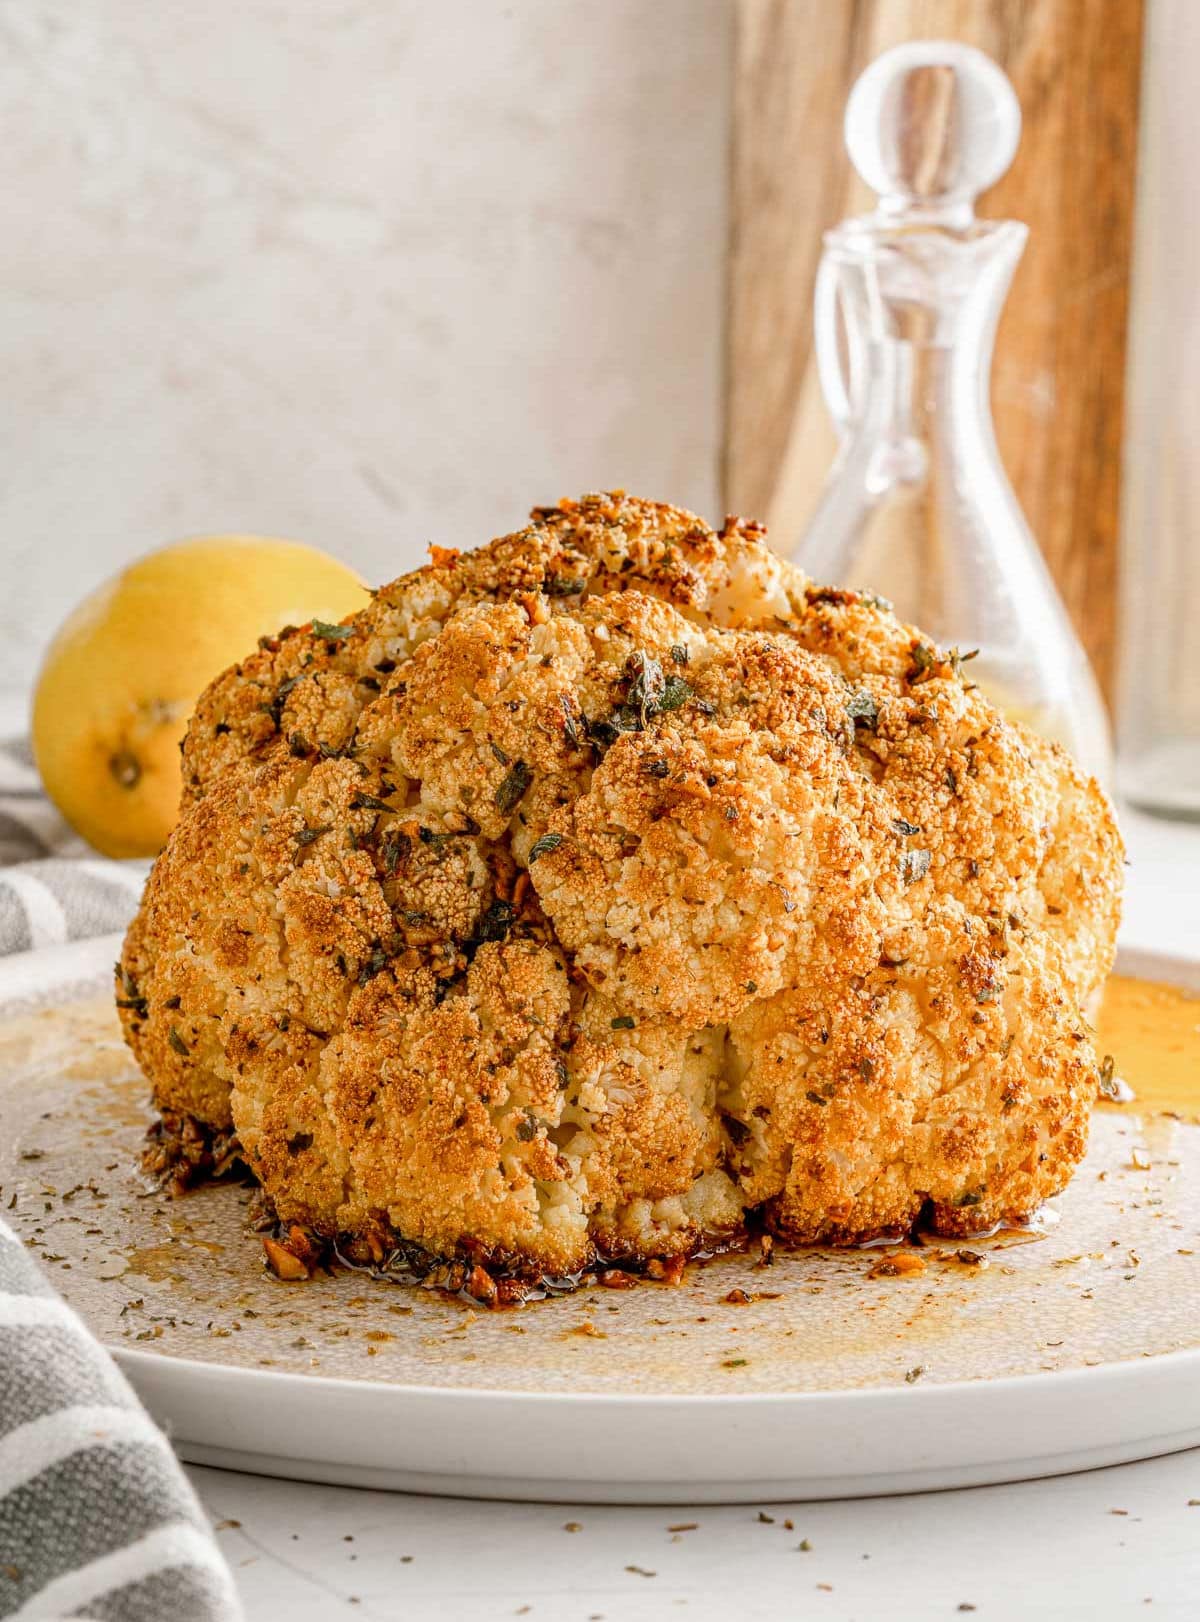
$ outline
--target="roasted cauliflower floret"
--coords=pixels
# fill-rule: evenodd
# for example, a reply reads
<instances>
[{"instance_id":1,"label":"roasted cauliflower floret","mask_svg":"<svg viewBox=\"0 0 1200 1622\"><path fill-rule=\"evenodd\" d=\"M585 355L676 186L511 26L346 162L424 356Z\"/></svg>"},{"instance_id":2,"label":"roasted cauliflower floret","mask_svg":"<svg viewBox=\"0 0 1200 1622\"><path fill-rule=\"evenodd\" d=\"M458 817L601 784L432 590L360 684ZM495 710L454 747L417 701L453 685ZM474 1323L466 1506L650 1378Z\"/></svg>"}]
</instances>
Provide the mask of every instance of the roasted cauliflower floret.
<instances>
[{"instance_id":1,"label":"roasted cauliflower floret","mask_svg":"<svg viewBox=\"0 0 1200 1622\"><path fill-rule=\"evenodd\" d=\"M1083 1152L1096 1063L1081 1010L1110 966L1119 900L1120 842L1104 797L1061 752L1003 717L972 682L970 661L936 648L874 598L815 587L765 547L760 529L730 520L718 535L690 514L614 494L535 511L530 527L472 554L447 554L383 591L350 622L287 631L209 688L188 732L185 813L153 873L123 954L117 985L128 1037L164 1109L236 1136L283 1221L325 1235L546 1273L570 1273L597 1258L671 1258L740 1232L751 1213L789 1240L840 1242L905 1231L920 1219L953 1236L1025 1215L1064 1184Z\"/></svg>"},{"instance_id":2,"label":"roasted cauliflower floret","mask_svg":"<svg viewBox=\"0 0 1200 1622\"><path fill-rule=\"evenodd\" d=\"M183 746L183 804L199 797L226 766L282 741L302 757L343 748L352 734L356 718L402 661L438 632L455 609L473 603L511 600L543 592L553 612L572 613L590 596L633 589L669 602L689 616L735 626L790 612L789 586L799 577L765 546L760 527L731 519L719 536L690 512L614 492L535 509L529 527L467 554L434 547L432 564L381 589L370 605L341 626L290 627L263 641L255 654L217 679L200 698Z\"/></svg>"},{"instance_id":3,"label":"roasted cauliflower floret","mask_svg":"<svg viewBox=\"0 0 1200 1622\"><path fill-rule=\"evenodd\" d=\"M1084 1022L1064 989L1057 948L1044 935L989 937L954 903L932 903L912 957L835 986L820 982L797 986L747 1010L731 1026L731 1083L723 1097L743 1189L751 1203L766 1203L777 1231L796 1241L843 1241L908 1232L928 1204L930 1224L941 1234L965 1234L1029 1215L1083 1155L1095 1075Z\"/></svg>"},{"instance_id":4,"label":"roasted cauliflower floret","mask_svg":"<svg viewBox=\"0 0 1200 1622\"><path fill-rule=\"evenodd\" d=\"M532 875L541 903L578 969L630 1013L664 1012L696 1028L729 1021L749 1003L791 984L798 962L823 953L822 931L836 935L829 943L862 973L877 961L881 914L870 883L874 865L850 817L857 796L845 761L809 735L782 730L768 740L742 723L723 727L707 722L685 735L670 728L620 737L594 771L588 790L550 821L552 848L535 865ZM847 807L838 806L839 790L846 790Z\"/></svg>"}]
</instances>

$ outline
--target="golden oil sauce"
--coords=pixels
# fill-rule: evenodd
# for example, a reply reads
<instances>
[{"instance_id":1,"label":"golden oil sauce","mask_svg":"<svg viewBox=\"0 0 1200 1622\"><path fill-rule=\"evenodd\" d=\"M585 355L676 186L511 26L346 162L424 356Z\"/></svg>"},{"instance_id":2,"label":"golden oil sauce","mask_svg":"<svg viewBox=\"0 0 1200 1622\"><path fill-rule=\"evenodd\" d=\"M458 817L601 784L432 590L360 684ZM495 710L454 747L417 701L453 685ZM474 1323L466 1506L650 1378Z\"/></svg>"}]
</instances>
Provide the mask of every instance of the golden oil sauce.
<instances>
[{"instance_id":1,"label":"golden oil sauce","mask_svg":"<svg viewBox=\"0 0 1200 1622\"><path fill-rule=\"evenodd\" d=\"M1173 1114L1200 1121L1200 996L1171 985L1117 974L1108 980L1097 1022L1095 1044L1098 1055L1112 1055L1116 1074L1135 1094L1132 1104L1124 1106L1140 1113Z\"/></svg>"}]
</instances>

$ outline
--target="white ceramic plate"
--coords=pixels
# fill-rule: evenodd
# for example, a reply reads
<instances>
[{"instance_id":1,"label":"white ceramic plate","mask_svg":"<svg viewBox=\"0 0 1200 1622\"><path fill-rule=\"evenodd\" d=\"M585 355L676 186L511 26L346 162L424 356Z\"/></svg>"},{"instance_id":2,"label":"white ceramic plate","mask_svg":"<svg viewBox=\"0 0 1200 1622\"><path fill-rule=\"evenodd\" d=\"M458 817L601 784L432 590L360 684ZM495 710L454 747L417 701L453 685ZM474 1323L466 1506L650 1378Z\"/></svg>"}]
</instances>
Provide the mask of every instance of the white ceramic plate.
<instances>
[{"instance_id":1,"label":"white ceramic plate","mask_svg":"<svg viewBox=\"0 0 1200 1622\"><path fill-rule=\"evenodd\" d=\"M863 1495L988 1483L1117 1463L1200 1444L1200 1125L1127 1113L1098 1114L1090 1156L1057 1206L1062 1220L1042 1238L1012 1233L972 1247L987 1265L960 1261L952 1245L930 1244L917 1277L869 1277L879 1253L816 1251L781 1257L767 1270L740 1256L690 1268L680 1288L593 1289L509 1312L484 1313L426 1292L350 1274L285 1286L263 1272L245 1228L245 1188L211 1186L174 1203L147 1191L134 1172L146 1092L122 1045L105 995L64 1002L0 1022L0 1204L62 1289L112 1351L188 1460L321 1481L477 1496L588 1501L701 1503ZM1200 968L1142 955L1124 968L1200 988ZM86 980L78 953L69 964L72 985ZM735 1288L757 1298L742 1306L724 1300ZM111 942L93 954L107 965Z\"/></svg>"}]
</instances>

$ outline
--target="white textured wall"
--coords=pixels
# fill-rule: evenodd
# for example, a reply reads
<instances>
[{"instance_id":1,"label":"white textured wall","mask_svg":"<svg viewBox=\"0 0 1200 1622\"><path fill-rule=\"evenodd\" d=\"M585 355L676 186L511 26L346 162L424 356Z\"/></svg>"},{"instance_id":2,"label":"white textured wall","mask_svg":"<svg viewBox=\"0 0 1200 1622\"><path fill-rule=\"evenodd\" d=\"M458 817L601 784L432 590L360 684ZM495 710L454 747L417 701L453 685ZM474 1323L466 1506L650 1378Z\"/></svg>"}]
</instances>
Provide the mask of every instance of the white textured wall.
<instances>
[{"instance_id":1,"label":"white textured wall","mask_svg":"<svg viewBox=\"0 0 1200 1622\"><path fill-rule=\"evenodd\" d=\"M30 658L70 605L124 560L179 534L240 528L310 539L384 579L419 561L427 540L469 545L516 523L530 503L612 483L715 511L727 118L728 7L720 0L9 0L0 4L0 92L4 129L0 194L0 685L27 680Z\"/></svg>"}]
</instances>

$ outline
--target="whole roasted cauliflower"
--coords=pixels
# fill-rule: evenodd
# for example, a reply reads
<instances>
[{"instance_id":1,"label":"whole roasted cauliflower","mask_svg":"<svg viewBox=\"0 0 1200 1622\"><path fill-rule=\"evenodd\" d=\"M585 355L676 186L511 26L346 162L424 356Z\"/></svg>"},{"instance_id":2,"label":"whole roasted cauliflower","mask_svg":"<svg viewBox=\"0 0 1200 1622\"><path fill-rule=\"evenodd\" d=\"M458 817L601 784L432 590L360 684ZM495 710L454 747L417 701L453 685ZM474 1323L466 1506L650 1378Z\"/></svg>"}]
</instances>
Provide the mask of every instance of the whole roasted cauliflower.
<instances>
[{"instance_id":1,"label":"whole roasted cauliflower","mask_svg":"<svg viewBox=\"0 0 1200 1622\"><path fill-rule=\"evenodd\" d=\"M970 665L900 622L880 599L816 586L766 547L761 526L730 519L718 534L689 513L612 492L535 510L528 528L466 555L433 548L433 563L384 588L350 621L285 630L204 693L184 744L185 812L153 872L117 971L127 1040L151 1082L175 1151L204 1166L235 1142L287 1228L359 1253L467 1259L487 1278L568 1274L599 1261L675 1258L742 1235L751 1216L785 1241L847 1243L928 1226L958 1236L1024 1217L1065 1183L1084 1152L1097 1066L1082 1008L1110 969L1119 903L1121 844L1106 799L1061 750L999 714L970 679Z\"/></svg>"}]
</instances>

